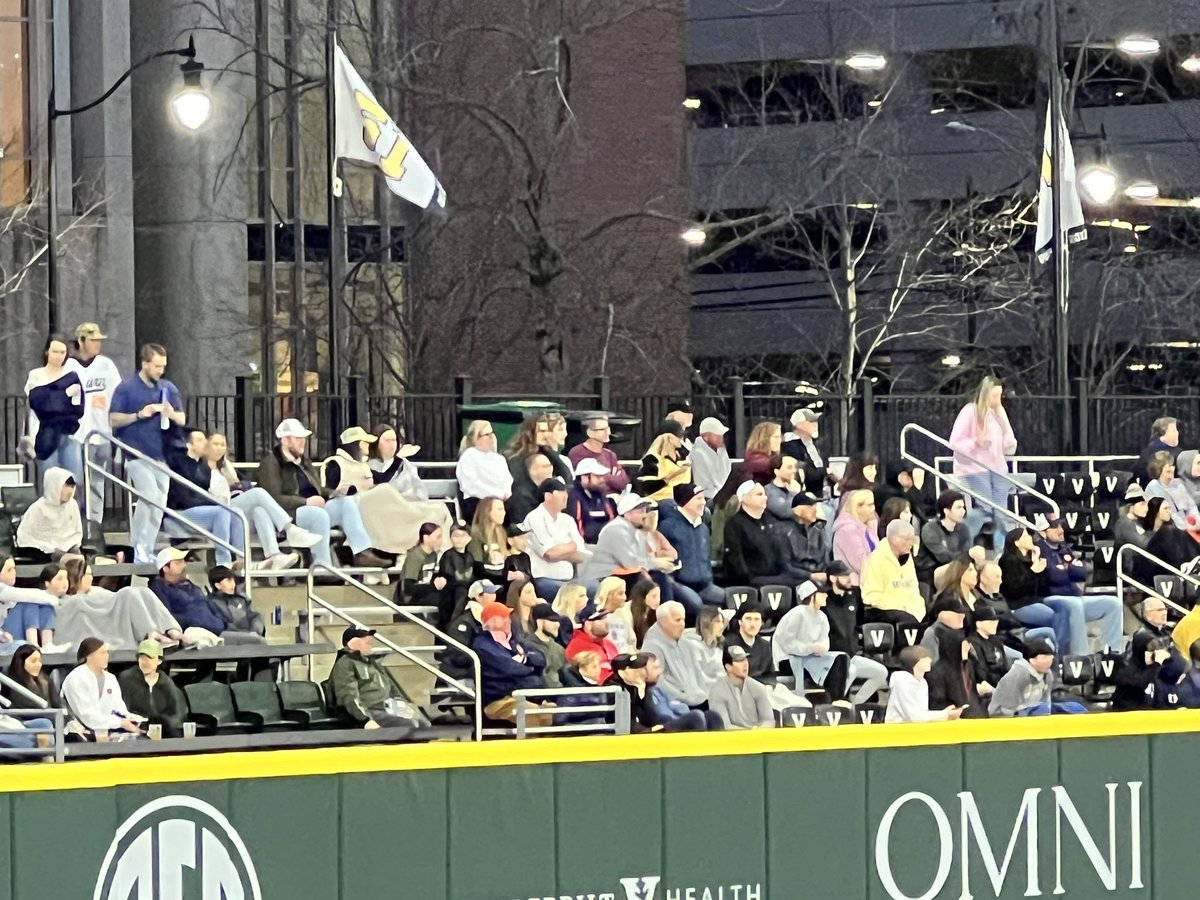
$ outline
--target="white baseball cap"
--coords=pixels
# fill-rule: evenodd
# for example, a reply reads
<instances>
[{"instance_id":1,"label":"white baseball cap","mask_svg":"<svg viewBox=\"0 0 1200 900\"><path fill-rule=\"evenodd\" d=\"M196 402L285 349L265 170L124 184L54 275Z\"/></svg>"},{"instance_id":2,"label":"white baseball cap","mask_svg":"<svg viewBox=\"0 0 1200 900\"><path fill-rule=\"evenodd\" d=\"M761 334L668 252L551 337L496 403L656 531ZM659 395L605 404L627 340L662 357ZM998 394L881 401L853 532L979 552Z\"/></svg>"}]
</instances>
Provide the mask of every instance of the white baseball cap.
<instances>
[{"instance_id":1,"label":"white baseball cap","mask_svg":"<svg viewBox=\"0 0 1200 900\"><path fill-rule=\"evenodd\" d=\"M312 435L312 431L306 428L298 419L292 418L286 418L280 422L275 431L276 438L299 437L308 437Z\"/></svg>"},{"instance_id":2,"label":"white baseball cap","mask_svg":"<svg viewBox=\"0 0 1200 900\"><path fill-rule=\"evenodd\" d=\"M155 558L156 568L160 571L171 561L186 559L187 553L174 547L166 547L159 551Z\"/></svg>"},{"instance_id":3,"label":"white baseball cap","mask_svg":"<svg viewBox=\"0 0 1200 900\"><path fill-rule=\"evenodd\" d=\"M574 472L574 477L579 478L585 475L597 475L604 476L609 474L609 470L594 457L584 457L577 465Z\"/></svg>"},{"instance_id":4,"label":"white baseball cap","mask_svg":"<svg viewBox=\"0 0 1200 900\"><path fill-rule=\"evenodd\" d=\"M806 580L796 587L796 596L797 602L802 603L819 591L818 586L810 580Z\"/></svg>"},{"instance_id":5,"label":"white baseball cap","mask_svg":"<svg viewBox=\"0 0 1200 900\"><path fill-rule=\"evenodd\" d=\"M640 507L653 508L657 505L654 501L644 498L637 494L632 492L627 492L619 496L617 503L617 511L618 515L623 515Z\"/></svg>"},{"instance_id":6,"label":"white baseball cap","mask_svg":"<svg viewBox=\"0 0 1200 900\"><path fill-rule=\"evenodd\" d=\"M744 500L755 487L757 483L752 480L746 480L737 488L736 495L738 500L740 501Z\"/></svg>"},{"instance_id":7,"label":"white baseball cap","mask_svg":"<svg viewBox=\"0 0 1200 900\"><path fill-rule=\"evenodd\" d=\"M710 434L722 435L726 434L730 429L715 417L706 417L700 423L697 434Z\"/></svg>"}]
</instances>

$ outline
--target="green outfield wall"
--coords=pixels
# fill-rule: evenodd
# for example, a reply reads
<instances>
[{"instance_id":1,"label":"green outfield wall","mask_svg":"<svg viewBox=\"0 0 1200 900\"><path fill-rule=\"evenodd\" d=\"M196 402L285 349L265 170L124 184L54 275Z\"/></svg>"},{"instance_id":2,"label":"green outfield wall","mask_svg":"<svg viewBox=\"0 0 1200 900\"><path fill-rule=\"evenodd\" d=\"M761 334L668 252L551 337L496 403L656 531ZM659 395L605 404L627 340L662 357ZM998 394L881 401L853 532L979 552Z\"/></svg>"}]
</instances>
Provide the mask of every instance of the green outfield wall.
<instances>
[{"instance_id":1,"label":"green outfield wall","mask_svg":"<svg viewBox=\"0 0 1200 900\"><path fill-rule=\"evenodd\" d=\"M1200 785L1192 775L1200 758L1200 713L1103 714L1041 721L792 729L773 732L562 739L520 742L217 754L200 757L3 766L0 778L0 900L348 900L366 897L411 900L824 900L831 898L1180 898L1197 891L1196 820Z\"/></svg>"}]
</instances>

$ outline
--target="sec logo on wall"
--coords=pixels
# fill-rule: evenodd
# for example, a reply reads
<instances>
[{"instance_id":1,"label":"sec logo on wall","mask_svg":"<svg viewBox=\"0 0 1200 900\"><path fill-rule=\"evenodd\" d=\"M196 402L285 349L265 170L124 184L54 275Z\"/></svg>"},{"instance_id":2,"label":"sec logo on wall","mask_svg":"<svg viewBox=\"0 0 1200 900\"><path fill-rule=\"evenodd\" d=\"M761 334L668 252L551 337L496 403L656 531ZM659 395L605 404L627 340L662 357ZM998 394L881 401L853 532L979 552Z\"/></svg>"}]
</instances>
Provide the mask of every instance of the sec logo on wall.
<instances>
[{"instance_id":1,"label":"sec logo on wall","mask_svg":"<svg viewBox=\"0 0 1200 900\"><path fill-rule=\"evenodd\" d=\"M191 796L175 795L157 799L142 806L121 825L107 851L94 891L93 900L124 900L132 896L149 900L197 900L220 897L226 900L262 900L258 876L245 844L224 814L209 804Z\"/></svg>"}]
</instances>

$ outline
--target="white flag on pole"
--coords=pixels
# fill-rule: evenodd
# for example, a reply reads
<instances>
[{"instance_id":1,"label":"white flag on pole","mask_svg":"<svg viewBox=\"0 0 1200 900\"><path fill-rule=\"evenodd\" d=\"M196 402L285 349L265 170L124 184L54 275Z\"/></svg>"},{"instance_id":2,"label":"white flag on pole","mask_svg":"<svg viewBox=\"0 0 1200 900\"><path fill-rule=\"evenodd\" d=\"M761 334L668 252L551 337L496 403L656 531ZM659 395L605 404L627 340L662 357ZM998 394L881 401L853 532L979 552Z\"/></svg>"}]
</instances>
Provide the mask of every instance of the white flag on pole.
<instances>
[{"instance_id":1,"label":"white flag on pole","mask_svg":"<svg viewBox=\"0 0 1200 900\"><path fill-rule=\"evenodd\" d=\"M446 207L446 193L430 168L390 116L377 101L369 88L338 45L335 49L335 89L336 117L335 150L337 158L357 160L377 166L383 173L389 189L395 194L423 208L436 202L439 207Z\"/></svg>"},{"instance_id":2,"label":"white flag on pole","mask_svg":"<svg viewBox=\"0 0 1200 900\"><path fill-rule=\"evenodd\" d=\"M1086 240L1087 234L1082 206L1077 186L1077 176L1074 157L1065 121L1060 116L1057 124L1060 130L1060 144L1062 155L1061 190L1061 224L1069 244ZM1048 105L1040 179L1038 213L1036 232L1036 255L1039 262L1046 263L1052 254L1053 216L1051 113Z\"/></svg>"}]
</instances>

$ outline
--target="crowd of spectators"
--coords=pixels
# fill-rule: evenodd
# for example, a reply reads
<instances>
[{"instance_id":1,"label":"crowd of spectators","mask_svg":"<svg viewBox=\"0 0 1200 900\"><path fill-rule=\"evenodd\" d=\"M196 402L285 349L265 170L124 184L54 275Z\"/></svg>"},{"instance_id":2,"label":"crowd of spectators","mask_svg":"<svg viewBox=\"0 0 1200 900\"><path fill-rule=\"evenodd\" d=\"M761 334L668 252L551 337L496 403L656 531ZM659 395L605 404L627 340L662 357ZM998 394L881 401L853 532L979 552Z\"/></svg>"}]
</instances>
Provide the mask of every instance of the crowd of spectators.
<instances>
[{"instance_id":1,"label":"crowd of spectators","mask_svg":"<svg viewBox=\"0 0 1200 900\"><path fill-rule=\"evenodd\" d=\"M726 447L728 429L718 418L703 418L694 432L690 404L673 404L631 476L611 446L612 430L603 412L582 420L582 440L567 450L568 422L556 413L529 415L503 453L491 421L468 423L456 463L457 503L431 498L412 459L419 450L395 425L343 430L334 453L318 464L308 455L312 431L296 418L277 423L276 444L253 471L234 468L227 436L188 423L180 391L165 378L166 350L152 343L141 348L138 372L122 380L101 351L102 330L85 322L73 347L54 337L29 379L30 441L43 489L16 532L19 551L48 564L36 587L16 587L10 560L0 572L1 652L92 648L80 664L100 680L106 647L138 647L141 660L130 692L152 685L162 648L187 643L263 641L263 618L238 590L238 578L320 565L359 567L367 584L387 583L396 570L395 600L436 609L435 624L454 639L438 655L444 673L460 682L474 676L467 646L480 658L485 713L491 720L514 720L517 689L615 685L628 693L635 731L770 727L774 711L823 703L848 706L887 702L887 722L1082 711L1055 686L1055 661L1094 652L1117 661L1115 708L1189 704L1190 660L1200 648L1172 644L1154 597L1128 610L1116 594L1093 585L1087 561L1049 509L1023 520L1011 514L1006 459L1017 447L999 383L988 377L959 414L950 435L954 486L933 495L920 468L896 462L882 474L872 454L854 455L839 473L822 450L819 407L799 407L785 422L758 422L736 463ZM1180 567L1200 556L1200 453L1180 450L1178 422L1158 420L1114 526L1117 545L1133 543ZM128 446L123 471L142 496L129 526L133 562L154 567L149 586L99 593L78 550L97 503L81 495L82 459L109 466L106 441L82 443L90 429ZM389 689L373 669L369 634L347 635L334 681L363 698L353 709L366 728L386 722ZM212 534L216 565L204 589L189 578L185 551L161 544L193 524ZM116 707L83 723L86 728L127 729ZM760 595L740 605L726 599L739 588ZM254 563L242 516L263 551ZM883 649L864 638L887 634Z\"/></svg>"}]
</instances>

